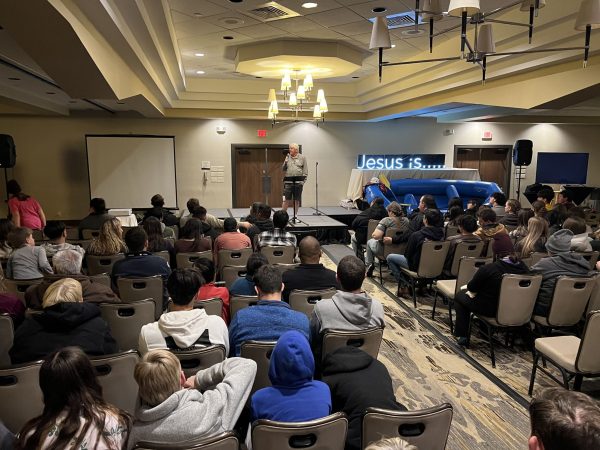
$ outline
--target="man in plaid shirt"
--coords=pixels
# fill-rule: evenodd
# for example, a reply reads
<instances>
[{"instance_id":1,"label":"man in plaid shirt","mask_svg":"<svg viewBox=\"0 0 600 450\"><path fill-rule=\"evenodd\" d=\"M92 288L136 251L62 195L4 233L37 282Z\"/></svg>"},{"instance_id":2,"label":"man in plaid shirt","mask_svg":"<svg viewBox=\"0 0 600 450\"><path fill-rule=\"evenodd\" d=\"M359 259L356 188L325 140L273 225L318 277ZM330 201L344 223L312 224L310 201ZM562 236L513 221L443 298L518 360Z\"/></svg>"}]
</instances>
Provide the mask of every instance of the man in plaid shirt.
<instances>
[{"instance_id":1,"label":"man in plaid shirt","mask_svg":"<svg viewBox=\"0 0 600 450\"><path fill-rule=\"evenodd\" d=\"M280 210L274 213L273 218L274 230L270 231L264 231L257 236L257 243L256 248L259 249L266 246L291 246L295 247L297 242L295 235L285 231L287 225L289 220L289 214L284 210Z\"/></svg>"}]
</instances>

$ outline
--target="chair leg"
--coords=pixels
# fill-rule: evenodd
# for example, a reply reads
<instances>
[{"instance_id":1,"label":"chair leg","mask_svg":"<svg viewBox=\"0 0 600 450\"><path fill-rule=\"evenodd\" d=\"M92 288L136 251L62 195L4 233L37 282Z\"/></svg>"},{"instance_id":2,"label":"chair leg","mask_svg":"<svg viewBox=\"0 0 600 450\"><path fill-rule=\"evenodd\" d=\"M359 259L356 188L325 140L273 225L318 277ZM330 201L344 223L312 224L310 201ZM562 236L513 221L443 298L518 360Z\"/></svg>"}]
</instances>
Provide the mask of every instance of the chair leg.
<instances>
[{"instance_id":1,"label":"chair leg","mask_svg":"<svg viewBox=\"0 0 600 450\"><path fill-rule=\"evenodd\" d=\"M469 320L467 332L467 343L465 347L468 348L470 347L470 339L472 331L472 326L474 315L473 313L470 313L469 318Z\"/></svg>"},{"instance_id":2,"label":"chair leg","mask_svg":"<svg viewBox=\"0 0 600 450\"><path fill-rule=\"evenodd\" d=\"M573 388L574 391L580 391L583 379L583 375L579 374L576 374L575 376Z\"/></svg>"},{"instance_id":3,"label":"chair leg","mask_svg":"<svg viewBox=\"0 0 600 450\"><path fill-rule=\"evenodd\" d=\"M532 395L538 364L540 354L534 351L534 356L533 365L528 392L529 397L530 396Z\"/></svg>"},{"instance_id":4,"label":"chair leg","mask_svg":"<svg viewBox=\"0 0 600 450\"><path fill-rule=\"evenodd\" d=\"M558 367L561 373L563 380L563 385L565 389L569 390L569 380L568 375L565 369L561 367Z\"/></svg>"},{"instance_id":5,"label":"chair leg","mask_svg":"<svg viewBox=\"0 0 600 450\"><path fill-rule=\"evenodd\" d=\"M432 312L432 320L435 320L435 312L437 301L438 296L438 292L436 289L435 293L433 305Z\"/></svg>"},{"instance_id":6,"label":"chair leg","mask_svg":"<svg viewBox=\"0 0 600 450\"><path fill-rule=\"evenodd\" d=\"M416 284L414 279L412 277L411 279L412 290L412 294L414 305L414 307L417 308L416 289Z\"/></svg>"},{"instance_id":7,"label":"chair leg","mask_svg":"<svg viewBox=\"0 0 600 450\"><path fill-rule=\"evenodd\" d=\"M488 337L490 348L491 358L492 364L492 368L495 368L495 356L493 343L492 328L488 323L487 325Z\"/></svg>"},{"instance_id":8,"label":"chair leg","mask_svg":"<svg viewBox=\"0 0 600 450\"><path fill-rule=\"evenodd\" d=\"M505 334L505 346L508 347L509 345L509 330L507 327Z\"/></svg>"},{"instance_id":9,"label":"chair leg","mask_svg":"<svg viewBox=\"0 0 600 450\"><path fill-rule=\"evenodd\" d=\"M454 326L453 328L452 308L452 301L450 300L448 300L448 308L449 320L450 330L453 335Z\"/></svg>"},{"instance_id":10,"label":"chair leg","mask_svg":"<svg viewBox=\"0 0 600 450\"><path fill-rule=\"evenodd\" d=\"M380 283L383 287L382 269L382 260L380 259L378 259L379 271L379 275Z\"/></svg>"}]
</instances>

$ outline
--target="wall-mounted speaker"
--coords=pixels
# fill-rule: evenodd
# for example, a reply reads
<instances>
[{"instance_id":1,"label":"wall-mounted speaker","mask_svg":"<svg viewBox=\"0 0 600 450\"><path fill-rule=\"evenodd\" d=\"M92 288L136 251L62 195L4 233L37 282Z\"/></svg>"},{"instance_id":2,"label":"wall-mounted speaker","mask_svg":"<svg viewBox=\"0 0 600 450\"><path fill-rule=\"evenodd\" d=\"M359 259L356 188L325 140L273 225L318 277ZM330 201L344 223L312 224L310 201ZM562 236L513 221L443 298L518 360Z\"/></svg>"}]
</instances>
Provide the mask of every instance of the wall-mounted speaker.
<instances>
[{"instance_id":1,"label":"wall-mounted speaker","mask_svg":"<svg viewBox=\"0 0 600 450\"><path fill-rule=\"evenodd\" d=\"M532 160L533 146L533 142L530 140L516 140L513 150L513 161L514 165L519 166L526 166L530 165Z\"/></svg>"},{"instance_id":2,"label":"wall-mounted speaker","mask_svg":"<svg viewBox=\"0 0 600 450\"><path fill-rule=\"evenodd\" d=\"M5 168L11 168L15 165L16 161L16 148L12 136L4 134L0 134L0 167Z\"/></svg>"}]
</instances>

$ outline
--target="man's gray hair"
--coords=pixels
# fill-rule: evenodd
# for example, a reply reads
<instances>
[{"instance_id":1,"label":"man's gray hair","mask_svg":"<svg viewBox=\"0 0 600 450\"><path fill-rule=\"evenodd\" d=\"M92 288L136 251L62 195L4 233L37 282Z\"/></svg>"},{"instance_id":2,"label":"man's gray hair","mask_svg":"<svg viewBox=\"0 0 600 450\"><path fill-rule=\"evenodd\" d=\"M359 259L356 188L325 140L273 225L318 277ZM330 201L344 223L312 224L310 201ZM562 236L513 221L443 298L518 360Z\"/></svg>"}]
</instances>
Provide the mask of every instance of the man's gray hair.
<instances>
[{"instance_id":1,"label":"man's gray hair","mask_svg":"<svg viewBox=\"0 0 600 450\"><path fill-rule=\"evenodd\" d=\"M81 274L81 270L83 255L75 250L70 249L66 249L57 252L52 258L53 269L56 274L69 275Z\"/></svg>"},{"instance_id":2,"label":"man's gray hair","mask_svg":"<svg viewBox=\"0 0 600 450\"><path fill-rule=\"evenodd\" d=\"M299 144L295 143L290 143L288 147L290 148L294 148L298 150L299 150Z\"/></svg>"}]
</instances>

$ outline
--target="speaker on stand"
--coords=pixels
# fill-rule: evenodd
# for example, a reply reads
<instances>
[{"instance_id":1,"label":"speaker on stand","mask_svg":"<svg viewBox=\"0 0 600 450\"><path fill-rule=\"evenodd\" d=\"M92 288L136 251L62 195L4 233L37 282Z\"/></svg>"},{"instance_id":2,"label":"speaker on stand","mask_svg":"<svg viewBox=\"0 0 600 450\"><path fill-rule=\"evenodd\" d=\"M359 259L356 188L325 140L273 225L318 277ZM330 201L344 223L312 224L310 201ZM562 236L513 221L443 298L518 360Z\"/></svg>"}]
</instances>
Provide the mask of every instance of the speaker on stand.
<instances>
[{"instance_id":1,"label":"speaker on stand","mask_svg":"<svg viewBox=\"0 0 600 450\"><path fill-rule=\"evenodd\" d=\"M522 171L522 166L528 166L531 164L533 152L533 142L530 140L517 140L514 145L513 152L513 164L518 168L517 195L517 199L520 203L520 191Z\"/></svg>"}]
</instances>

